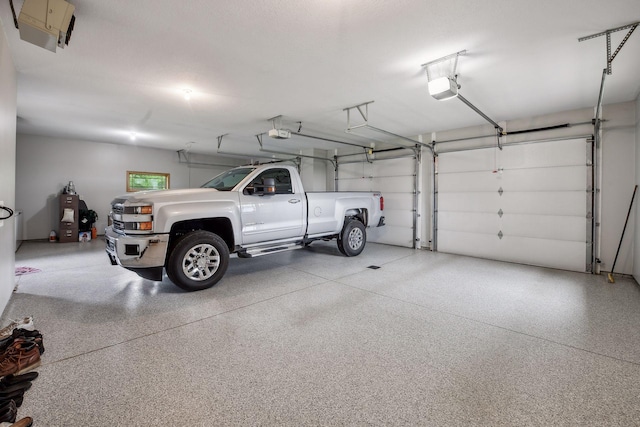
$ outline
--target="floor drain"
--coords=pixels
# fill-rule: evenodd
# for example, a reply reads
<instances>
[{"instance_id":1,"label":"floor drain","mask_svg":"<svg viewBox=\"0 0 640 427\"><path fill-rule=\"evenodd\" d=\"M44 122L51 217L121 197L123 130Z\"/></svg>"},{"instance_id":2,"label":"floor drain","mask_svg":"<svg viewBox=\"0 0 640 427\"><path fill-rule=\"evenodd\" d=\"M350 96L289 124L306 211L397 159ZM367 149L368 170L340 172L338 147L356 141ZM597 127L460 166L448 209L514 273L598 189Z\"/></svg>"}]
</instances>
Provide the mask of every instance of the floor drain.
<instances>
[{"instance_id":1,"label":"floor drain","mask_svg":"<svg viewBox=\"0 0 640 427\"><path fill-rule=\"evenodd\" d=\"M369 266L367 268L375 270L381 268L381 267L373 265Z\"/></svg>"}]
</instances>

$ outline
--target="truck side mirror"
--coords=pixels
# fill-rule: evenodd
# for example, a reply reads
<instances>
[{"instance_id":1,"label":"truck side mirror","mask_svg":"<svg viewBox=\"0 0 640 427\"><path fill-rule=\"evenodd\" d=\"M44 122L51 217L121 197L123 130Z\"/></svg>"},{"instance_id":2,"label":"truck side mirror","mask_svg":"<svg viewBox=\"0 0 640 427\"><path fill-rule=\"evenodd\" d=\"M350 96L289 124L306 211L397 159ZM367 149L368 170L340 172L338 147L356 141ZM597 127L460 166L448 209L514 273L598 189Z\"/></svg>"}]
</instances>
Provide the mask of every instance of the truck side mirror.
<instances>
[{"instance_id":1,"label":"truck side mirror","mask_svg":"<svg viewBox=\"0 0 640 427\"><path fill-rule=\"evenodd\" d=\"M272 195L276 193L275 180L274 178L264 178L261 184L256 184L254 188L254 192L253 194L262 196L263 195Z\"/></svg>"},{"instance_id":2,"label":"truck side mirror","mask_svg":"<svg viewBox=\"0 0 640 427\"><path fill-rule=\"evenodd\" d=\"M275 180L274 178L264 178L263 181L263 194L267 195L271 195L276 193L276 189Z\"/></svg>"}]
</instances>

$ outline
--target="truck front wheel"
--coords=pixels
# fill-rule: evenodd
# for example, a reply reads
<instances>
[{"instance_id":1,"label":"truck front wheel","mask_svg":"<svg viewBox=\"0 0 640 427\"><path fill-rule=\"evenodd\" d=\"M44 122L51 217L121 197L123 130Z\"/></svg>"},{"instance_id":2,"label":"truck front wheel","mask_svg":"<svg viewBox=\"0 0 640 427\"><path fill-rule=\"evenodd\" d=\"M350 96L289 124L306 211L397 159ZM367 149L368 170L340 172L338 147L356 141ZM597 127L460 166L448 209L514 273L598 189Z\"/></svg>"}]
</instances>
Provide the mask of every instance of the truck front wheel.
<instances>
[{"instance_id":1,"label":"truck front wheel","mask_svg":"<svg viewBox=\"0 0 640 427\"><path fill-rule=\"evenodd\" d=\"M364 224L361 221L353 219L346 223L338 239L338 247L341 253L349 257L359 255L364 249L366 242L366 233Z\"/></svg>"},{"instance_id":2,"label":"truck front wheel","mask_svg":"<svg viewBox=\"0 0 640 427\"><path fill-rule=\"evenodd\" d=\"M229 250L225 242L216 234L206 231L198 230L185 235L176 244L169 257L166 268L169 279L177 286L187 291L196 291L209 288L216 284L223 276L227 270L229 259Z\"/></svg>"}]
</instances>

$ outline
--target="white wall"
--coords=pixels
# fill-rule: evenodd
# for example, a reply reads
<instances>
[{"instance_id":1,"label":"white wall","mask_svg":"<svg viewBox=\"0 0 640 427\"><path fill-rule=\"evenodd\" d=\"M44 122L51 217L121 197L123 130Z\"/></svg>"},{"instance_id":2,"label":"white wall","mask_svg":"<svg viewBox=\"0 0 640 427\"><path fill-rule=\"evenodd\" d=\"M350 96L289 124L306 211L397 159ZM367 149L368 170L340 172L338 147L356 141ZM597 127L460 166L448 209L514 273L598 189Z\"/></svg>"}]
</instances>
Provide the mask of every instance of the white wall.
<instances>
[{"instance_id":1,"label":"white wall","mask_svg":"<svg viewBox=\"0 0 640 427\"><path fill-rule=\"evenodd\" d=\"M635 125L635 119L636 115L635 102L603 106L602 116L605 121L602 126L602 176L601 199L601 224L600 231L601 235L600 258L602 262L601 267L603 271L611 271L617 249L619 244L635 183L636 132ZM633 246L635 231L635 216L632 211L615 267L615 272L627 274L632 274L634 253Z\"/></svg>"},{"instance_id":2,"label":"white wall","mask_svg":"<svg viewBox=\"0 0 640 427\"><path fill-rule=\"evenodd\" d=\"M144 171L169 173L171 189L198 187L212 177L229 168L224 166L208 167L204 166L190 167L185 163L181 163L175 151L145 148L133 146L70 140L20 134L17 138L16 179L16 206L23 211L24 239L47 239L51 230L58 230L59 215L57 197L68 182L73 181L80 198L85 201L89 209L95 210L99 217L96 226L100 235L106 226L110 203L116 196L126 193L126 171ZM231 166L241 164L242 160L225 158L214 159L209 156L191 156L191 162L226 164Z\"/></svg>"},{"instance_id":3,"label":"white wall","mask_svg":"<svg viewBox=\"0 0 640 427\"><path fill-rule=\"evenodd\" d=\"M9 51L3 26L0 21L0 199L5 205L15 210L15 189L16 125L17 110L16 106L17 92L16 71ZM15 228L13 219L3 220L0 229L0 312L4 310L8 302L15 284ZM0 216L5 216L5 212L0 212Z\"/></svg>"},{"instance_id":4,"label":"white wall","mask_svg":"<svg viewBox=\"0 0 640 427\"><path fill-rule=\"evenodd\" d=\"M16 173L16 206L23 211L24 239L47 239L51 230L58 231L59 215L57 197L68 182L73 181L80 198L86 202L89 209L95 210L99 217L96 226L100 235L106 226L110 203L116 196L126 193L126 171L164 172L170 174L170 184L173 189L198 187L216 175L231 167L248 163L243 159L190 153L180 158L175 151L154 149L135 146L63 139L19 134L17 138ZM325 162L305 158L300 168L304 186L314 191L324 191L327 180ZM322 150L314 150L308 154L322 157L327 154Z\"/></svg>"}]
</instances>

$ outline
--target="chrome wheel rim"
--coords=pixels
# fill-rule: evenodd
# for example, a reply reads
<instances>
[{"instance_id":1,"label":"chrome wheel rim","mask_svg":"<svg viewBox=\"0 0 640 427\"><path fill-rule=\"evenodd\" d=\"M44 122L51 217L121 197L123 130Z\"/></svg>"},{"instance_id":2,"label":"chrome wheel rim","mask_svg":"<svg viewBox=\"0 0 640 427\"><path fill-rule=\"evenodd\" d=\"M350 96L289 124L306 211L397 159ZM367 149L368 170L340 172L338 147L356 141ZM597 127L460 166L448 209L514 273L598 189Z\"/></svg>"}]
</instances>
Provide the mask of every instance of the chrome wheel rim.
<instances>
[{"instance_id":1,"label":"chrome wheel rim","mask_svg":"<svg viewBox=\"0 0 640 427\"><path fill-rule=\"evenodd\" d=\"M349 246L352 250L356 250L360 248L362 244L363 240L363 233L361 229L359 228L353 228L349 233L348 237L347 242Z\"/></svg>"},{"instance_id":2,"label":"chrome wheel rim","mask_svg":"<svg viewBox=\"0 0 640 427\"><path fill-rule=\"evenodd\" d=\"M182 262L182 270L186 277L195 281L203 281L208 279L213 276L220 266L220 255L214 246L207 244L200 244L191 248L185 255Z\"/></svg>"}]
</instances>

